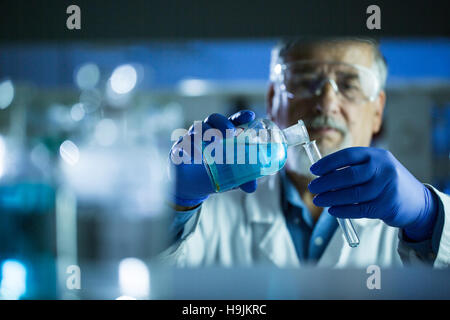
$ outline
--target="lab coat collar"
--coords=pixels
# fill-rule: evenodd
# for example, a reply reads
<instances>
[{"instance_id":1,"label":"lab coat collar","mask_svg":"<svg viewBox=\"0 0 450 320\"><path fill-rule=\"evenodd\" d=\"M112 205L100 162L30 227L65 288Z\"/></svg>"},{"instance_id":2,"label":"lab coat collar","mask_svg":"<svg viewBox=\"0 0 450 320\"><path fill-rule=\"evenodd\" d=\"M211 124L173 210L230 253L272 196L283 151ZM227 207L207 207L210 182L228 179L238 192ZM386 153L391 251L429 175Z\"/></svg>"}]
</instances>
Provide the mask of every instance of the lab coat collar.
<instances>
[{"instance_id":1,"label":"lab coat collar","mask_svg":"<svg viewBox=\"0 0 450 320\"><path fill-rule=\"evenodd\" d=\"M279 174L266 177L258 180L258 187L255 193L246 195L246 214L250 223L252 224L254 228L258 228L263 232L258 233L258 239L254 239L262 253L272 261L276 265L280 267L291 266L297 268L300 264L295 248L285 223L284 216L282 212L280 194L280 185ZM277 250L278 245L287 246L282 250ZM281 251L285 254L280 255Z\"/></svg>"},{"instance_id":2,"label":"lab coat collar","mask_svg":"<svg viewBox=\"0 0 450 320\"><path fill-rule=\"evenodd\" d=\"M267 176L258 180L257 190L251 194L246 194L246 202L245 200L247 214L249 222L258 223L273 223L279 215L281 208L281 204L279 182L279 174Z\"/></svg>"}]
</instances>

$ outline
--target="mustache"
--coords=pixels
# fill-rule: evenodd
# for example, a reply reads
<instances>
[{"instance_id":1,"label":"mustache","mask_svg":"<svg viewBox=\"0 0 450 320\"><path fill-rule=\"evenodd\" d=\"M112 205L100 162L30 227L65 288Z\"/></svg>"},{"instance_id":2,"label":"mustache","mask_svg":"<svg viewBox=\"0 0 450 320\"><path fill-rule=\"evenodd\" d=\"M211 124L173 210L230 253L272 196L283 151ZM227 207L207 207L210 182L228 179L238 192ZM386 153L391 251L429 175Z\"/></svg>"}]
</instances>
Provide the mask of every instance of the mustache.
<instances>
[{"instance_id":1,"label":"mustache","mask_svg":"<svg viewBox=\"0 0 450 320\"><path fill-rule=\"evenodd\" d=\"M345 124L333 118L326 116L318 116L316 117L304 119L303 120L307 128L315 129L323 127L329 127L338 131L342 133L342 134L346 134L348 133L348 129Z\"/></svg>"}]
</instances>

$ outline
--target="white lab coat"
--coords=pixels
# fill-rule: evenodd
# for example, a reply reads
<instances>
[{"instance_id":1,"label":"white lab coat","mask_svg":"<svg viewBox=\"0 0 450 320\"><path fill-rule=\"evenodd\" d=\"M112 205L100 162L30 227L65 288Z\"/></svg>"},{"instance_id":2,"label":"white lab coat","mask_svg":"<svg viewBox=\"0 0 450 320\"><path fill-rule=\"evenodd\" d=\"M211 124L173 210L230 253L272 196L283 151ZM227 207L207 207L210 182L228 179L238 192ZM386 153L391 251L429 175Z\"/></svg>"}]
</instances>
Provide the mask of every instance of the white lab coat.
<instances>
[{"instance_id":1,"label":"white lab coat","mask_svg":"<svg viewBox=\"0 0 450 320\"><path fill-rule=\"evenodd\" d=\"M203 204L200 210L187 222L180 240L165 251L160 257L166 262L182 267L211 266L252 266L258 264L271 264L280 267L300 267L301 264L297 256L294 245L286 225L281 206L279 174L258 180L258 190L251 194L236 190L210 196ZM414 251L402 244L398 237L398 229L389 226L377 219L358 219L352 221L360 239L360 245L356 248L349 247L340 228L336 230L318 262L319 267L366 267L373 264L383 267L401 266L404 260L420 262ZM445 220L438 253L434 262L434 267L448 267L450 263L450 197L434 189L438 195L445 211Z\"/></svg>"}]
</instances>

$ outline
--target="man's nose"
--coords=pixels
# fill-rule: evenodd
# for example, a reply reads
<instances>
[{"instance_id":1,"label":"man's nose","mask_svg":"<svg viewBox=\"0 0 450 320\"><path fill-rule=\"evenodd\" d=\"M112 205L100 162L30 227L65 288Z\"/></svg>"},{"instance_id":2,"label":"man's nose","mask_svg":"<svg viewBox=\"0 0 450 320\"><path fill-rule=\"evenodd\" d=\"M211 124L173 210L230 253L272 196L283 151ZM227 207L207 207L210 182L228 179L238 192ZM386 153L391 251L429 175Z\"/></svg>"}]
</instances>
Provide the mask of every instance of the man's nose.
<instances>
[{"instance_id":1,"label":"man's nose","mask_svg":"<svg viewBox=\"0 0 450 320\"><path fill-rule=\"evenodd\" d=\"M319 88L320 92L317 92L316 107L317 111L322 114L337 113L339 109L339 93L335 83L330 80L328 80Z\"/></svg>"}]
</instances>

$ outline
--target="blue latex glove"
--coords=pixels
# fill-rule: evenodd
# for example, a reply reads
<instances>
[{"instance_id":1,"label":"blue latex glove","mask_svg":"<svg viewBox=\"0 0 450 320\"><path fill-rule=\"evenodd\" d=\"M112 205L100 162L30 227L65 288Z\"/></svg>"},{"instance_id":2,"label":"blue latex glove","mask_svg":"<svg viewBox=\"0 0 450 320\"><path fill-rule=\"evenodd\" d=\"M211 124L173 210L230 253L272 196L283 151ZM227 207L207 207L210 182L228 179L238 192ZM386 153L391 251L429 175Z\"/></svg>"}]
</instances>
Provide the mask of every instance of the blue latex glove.
<instances>
[{"instance_id":1,"label":"blue latex glove","mask_svg":"<svg viewBox=\"0 0 450 320\"><path fill-rule=\"evenodd\" d=\"M254 112L248 110L244 110L234 114L228 118L222 115L216 113L209 116L202 122L202 132L195 132L193 125L183 137L182 137L172 146L169 158L169 179L174 185L174 192L171 201L178 205L185 207L194 207L206 200L210 194L215 192L214 188L203 163L199 164L194 164L194 152L202 152L194 147L194 135L200 135L200 141L204 132L210 128L214 128L220 130L225 138L226 129L235 130L235 127L252 121L256 118ZM172 155L177 153L181 156L185 153L189 156L191 160L189 164L182 163L176 165L172 160ZM254 192L256 189L256 180L245 183L239 186L244 192ZM191 150L184 150L180 145L181 140L185 138L191 138Z\"/></svg>"},{"instance_id":2,"label":"blue latex glove","mask_svg":"<svg viewBox=\"0 0 450 320\"><path fill-rule=\"evenodd\" d=\"M319 177L310 182L308 188L313 194L317 194L313 200L314 205L325 207L329 207L329 213L335 217L344 218L367 218L380 219L390 226L403 228L407 237L415 241L420 241L431 238L438 210L438 200L434 194L411 174L390 152L382 149L367 147L353 147L338 151L321 159L311 166L310 171Z\"/></svg>"}]
</instances>

